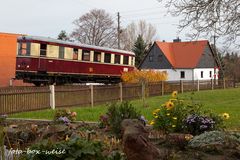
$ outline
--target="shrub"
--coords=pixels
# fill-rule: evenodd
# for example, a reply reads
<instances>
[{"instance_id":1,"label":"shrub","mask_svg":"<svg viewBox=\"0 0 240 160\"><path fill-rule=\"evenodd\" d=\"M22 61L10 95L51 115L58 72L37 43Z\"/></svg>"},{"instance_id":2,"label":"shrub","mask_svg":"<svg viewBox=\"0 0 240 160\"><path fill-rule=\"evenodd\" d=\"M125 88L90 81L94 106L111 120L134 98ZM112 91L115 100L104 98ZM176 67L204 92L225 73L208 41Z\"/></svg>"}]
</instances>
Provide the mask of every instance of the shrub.
<instances>
[{"instance_id":1,"label":"shrub","mask_svg":"<svg viewBox=\"0 0 240 160\"><path fill-rule=\"evenodd\" d=\"M167 79L167 74L162 72L152 71L153 70L147 71L143 71L136 70L129 72L125 72L123 73L121 79L122 77L123 82L132 83L151 82L155 82L164 81Z\"/></svg>"},{"instance_id":2,"label":"shrub","mask_svg":"<svg viewBox=\"0 0 240 160\"><path fill-rule=\"evenodd\" d=\"M188 116L187 117L184 121L184 126L187 131L194 135L197 135L204 132L205 131L209 131L214 129L215 121L209 117L195 114L192 114Z\"/></svg>"},{"instance_id":3,"label":"shrub","mask_svg":"<svg viewBox=\"0 0 240 160\"><path fill-rule=\"evenodd\" d=\"M118 137L120 137L121 133L121 122L125 119L137 119L141 117L140 113L132 106L132 104L126 101L125 102L119 103L113 103L109 104L107 113L104 115L100 116L100 123L101 123L103 127L109 127L109 128L113 134L114 134Z\"/></svg>"},{"instance_id":4,"label":"shrub","mask_svg":"<svg viewBox=\"0 0 240 160\"><path fill-rule=\"evenodd\" d=\"M155 129L159 129L164 131L168 133L171 132L184 132L189 133L195 135L200 134L206 131L214 130L223 128L223 118L224 116L220 115L217 115L209 111L206 111L202 110L202 105L194 102L192 97L191 96L190 101L183 100L178 98L176 90L172 93L172 97L169 101L162 105L157 109L153 111L153 118L154 118L150 123ZM224 113L225 118L230 116L225 113Z\"/></svg>"},{"instance_id":5,"label":"shrub","mask_svg":"<svg viewBox=\"0 0 240 160\"><path fill-rule=\"evenodd\" d=\"M91 160L120 160L124 160L124 155L116 151L108 154L104 156L104 147L102 143L98 141L89 141L85 139L83 139L79 137L74 137L76 138L71 138L68 140L58 142L54 143L53 142L49 140L45 140L30 147L28 151L35 151L35 153L27 153L29 154L24 155L26 159L31 160L45 159L46 160L65 159L74 160L72 159Z\"/></svg>"},{"instance_id":6,"label":"shrub","mask_svg":"<svg viewBox=\"0 0 240 160\"><path fill-rule=\"evenodd\" d=\"M189 141L188 147L196 149L200 149L209 151L218 149L223 148L221 149L227 148L236 147L240 145L240 140L236 134L234 133L229 133L221 131L208 131L210 132L205 132L197 136L193 137L194 138Z\"/></svg>"},{"instance_id":7,"label":"shrub","mask_svg":"<svg viewBox=\"0 0 240 160\"><path fill-rule=\"evenodd\" d=\"M68 109L59 109L55 111L54 120L56 123L61 123L70 124L68 123L72 122L76 120L77 113L76 112L72 112Z\"/></svg>"}]
</instances>

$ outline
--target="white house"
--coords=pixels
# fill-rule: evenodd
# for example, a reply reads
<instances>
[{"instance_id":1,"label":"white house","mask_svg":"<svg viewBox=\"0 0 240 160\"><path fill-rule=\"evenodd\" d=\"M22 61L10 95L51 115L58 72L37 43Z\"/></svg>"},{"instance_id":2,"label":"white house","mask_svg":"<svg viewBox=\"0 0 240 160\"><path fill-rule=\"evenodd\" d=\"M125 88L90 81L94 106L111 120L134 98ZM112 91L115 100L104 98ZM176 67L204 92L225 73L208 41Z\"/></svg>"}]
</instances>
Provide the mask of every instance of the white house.
<instances>
[{"instance_id":1,"label":"white house","mask_svg":"<svg viewBox=\"0 0 240 160\"><path fill-rule=\"evenodd\" d=\"M149 69L153 70L166 72L168 75L168 81L185 80L205 80L218 79L218 66L216 61L214 57L214 54L212 50L208 41L207 40L197 41L185 42L181 42L179 38L178 41L170 42L164 42L156 41L152 46L147 54L144 59L138 67L142 70L149 70Z\"/></svg>"}]
</instances>

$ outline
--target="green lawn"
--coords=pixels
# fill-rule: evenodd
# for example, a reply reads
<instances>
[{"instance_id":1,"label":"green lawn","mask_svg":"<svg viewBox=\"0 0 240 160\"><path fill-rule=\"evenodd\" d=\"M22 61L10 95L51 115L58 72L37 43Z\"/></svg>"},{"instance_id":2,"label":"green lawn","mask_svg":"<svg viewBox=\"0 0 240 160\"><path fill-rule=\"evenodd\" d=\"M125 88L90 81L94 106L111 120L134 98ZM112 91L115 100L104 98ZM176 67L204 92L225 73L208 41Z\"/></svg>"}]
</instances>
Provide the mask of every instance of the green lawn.
<instances>
[{"instance_id":1,"label":"green lawn","mask_svg":"<svg viewBox=\"0 0 240 160\"><path fill-rule=\"evenodd\" d=\"M240 88L236 88L234 89L218 90L202 91L198 92L190 93L179 94L179 98L185 99L189 99L189 97L193 97L194 100L203 104L205 109L209 109L213 111L218 113L222 113L226 112L230 114L230 119L226 122L228 127L233 128L240 128ZM100 115L106 113L107 108L106 105L100 105L92 108L90 107L72 107L71 110L78 112L77 120L90 121L98 121ZM149 107L143 107L141 100L136 100L132 101L132 104L139 109L144 116L149 120L151 119L151 114L153 110L157 108L171 97L169 94L165 96L159 96L147 98L146 102ZM52 119L54 114L53 110L48 109L48 110L37 111L33 112L28 112L15 114L10 116L12 118L19 118L42 119Z\"/></svg>"}]
</instances>

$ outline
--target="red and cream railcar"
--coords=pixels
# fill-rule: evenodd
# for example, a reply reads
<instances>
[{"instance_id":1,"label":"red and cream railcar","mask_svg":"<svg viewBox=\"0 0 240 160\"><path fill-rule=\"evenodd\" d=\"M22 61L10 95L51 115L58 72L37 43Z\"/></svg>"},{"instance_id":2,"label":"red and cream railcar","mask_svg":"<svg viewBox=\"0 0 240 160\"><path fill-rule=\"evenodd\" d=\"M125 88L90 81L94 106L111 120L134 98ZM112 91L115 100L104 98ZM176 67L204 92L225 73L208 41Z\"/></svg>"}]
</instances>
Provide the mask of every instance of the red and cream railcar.
<instances>
[{"instance_id":1,"label":"red and cream railcar","mask_svg":"<svg viewBox=\"0 0 240 160\"><path fill-rule=\"evenodd\" d=\"M33 83L38 86L42 84L50 84L57 83L55 84L76 83L94 82L103 83L115 83L119 82L122 72L127 72L133 70L134 66L135 56L133 52L89 45L80 44L47 38L42 37L28 36L22 36L18 38L18 50L16 62L16 79L22 79L26 82Z\"/></svg>"}]
</instances>

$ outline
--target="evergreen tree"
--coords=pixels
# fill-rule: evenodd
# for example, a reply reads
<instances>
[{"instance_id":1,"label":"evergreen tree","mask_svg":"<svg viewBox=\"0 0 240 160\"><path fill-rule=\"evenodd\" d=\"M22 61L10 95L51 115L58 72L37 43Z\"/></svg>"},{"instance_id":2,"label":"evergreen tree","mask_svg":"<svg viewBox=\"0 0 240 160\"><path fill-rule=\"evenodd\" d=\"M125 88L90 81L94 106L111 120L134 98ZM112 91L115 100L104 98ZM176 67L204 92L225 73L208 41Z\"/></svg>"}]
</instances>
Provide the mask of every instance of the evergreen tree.
<instances>
[{"instance_id":1,"label":"evergreen tree","mask_svg":"<svg viewBox=\"0 0 240 160\"><path fill-rule=\"evenodd\" d=\"M135 42L132 50L135 54L135 65L138 66L139 66L140 62L143 60L145 53L147 45L144 41L142 36L140 35L138 35L136 42Z\"/></svg>"},{"instance_id":2,"label":"evergreen tree","mask_svg":"<svg viewBox=\"0 0 240 160\"><path fill-rule=\"evenodd\" d=\"M61 40L68 41L70 40L65 30L61 30L61 32L59 34L57 39Z\"/></svg>"}]
</instances>

